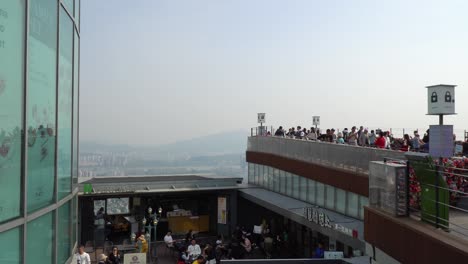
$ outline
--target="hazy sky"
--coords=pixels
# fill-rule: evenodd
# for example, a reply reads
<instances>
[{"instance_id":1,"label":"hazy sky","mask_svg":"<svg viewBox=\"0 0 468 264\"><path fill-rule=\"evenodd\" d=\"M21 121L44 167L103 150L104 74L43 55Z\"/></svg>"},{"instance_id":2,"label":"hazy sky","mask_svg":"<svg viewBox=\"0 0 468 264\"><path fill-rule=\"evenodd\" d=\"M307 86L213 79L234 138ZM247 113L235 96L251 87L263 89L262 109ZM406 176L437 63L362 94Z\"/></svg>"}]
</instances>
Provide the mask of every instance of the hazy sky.
<instances>
[{"instance_id":1,"label":"hazy sky","mask_svg":"<svg viewBox=\"0 0 468 264\"><path fill-rule=\"evenodd\" d=\"M456 129L468 129L468 16L468 1L345 1L201 0L137 0L81 0L81 107L80 140L123 144L154 145L230 130L247 129L256 125L256 112L267 112L267 125L311 125L313 115L321 116L321 127L341 128L356 125L386 128L405 128L424 127L438 122L437 116L427 116L426 86L440 83L456 85L456 111L460 114L446 118L446 123L454 124Z\"/></svg>"}]
</instances>

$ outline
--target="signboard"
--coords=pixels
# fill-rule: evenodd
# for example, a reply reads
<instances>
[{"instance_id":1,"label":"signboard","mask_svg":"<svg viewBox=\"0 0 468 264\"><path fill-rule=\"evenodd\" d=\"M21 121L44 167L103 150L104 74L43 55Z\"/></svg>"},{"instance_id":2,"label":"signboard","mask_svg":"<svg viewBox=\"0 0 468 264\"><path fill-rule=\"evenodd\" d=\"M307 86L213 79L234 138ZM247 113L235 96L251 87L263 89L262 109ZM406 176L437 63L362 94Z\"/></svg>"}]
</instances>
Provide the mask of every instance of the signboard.
<instances>
[{"instance_id":1,"label":"signboard","mask_svg":"<svg viewBox=\"0 0 468 264\"><path fill-rule=\"evenodd\" d=\"M265 113L258 113L258 123L265 123Z\"/></svg>"},{"instance_id":2,"label":"signboard","mask_svg":"<svg viewBox=\"0 0 468 264\"><path fill-rule=\"evenodd\" d=\"M445 158L453 156L454 149L453 134L453 125L431 125L429 132L429 154L433 157L441 157Z\"/></svg>"},{"instance_id":3,"label":"signboard","mask_svg":"<svg viewBox=\"0 0 468 264\"><path fill-rule=\"evenodd\" d=\"M324 259L343 259L344 257L344 253L340 251L324 251Z\"/></svg>"},{"instance_id":4,"label":"signboard","mask_svg":"<svg viewBox=\"0 0 468 264\"><path fill-rule=\"evenodd\" d=\"M305 209L304 207L304 215L308 220L309 221L324 227L332 228L332 224L331 226L329 216L320 211L315 208L310 207L306 207Z\"/></svg>"},{"instance_id":5,"label":"signboard","mask_svg":"<svg viewBox=\"0 0 468 264\"><path fill-rule=\"evenodd\" d=\"M313 125L316 126L320 125L320 116L313 116L312 120L313 118Z\"/></svg>"},{"instance_id":6,"label":"signboard","mask_svg":"<svg viewBox=\"0 0 468 264\"><path fill-rule=\"evenodd\" d=\"M226 224L227 222L227 208L226 203L227 205L226 197L218 197L218 224Z\"/></svg>"},{"instance_id":7,"label":"signboard","mask_svg":"<svg viewBox=\"0 0 468 264\"><path fill-rule=\"evenodd\" d=\"M439 115L441 114L446 115L455 114L455 85L435 85L426 87L428 94L428 115Z\"/></svg>"},{"instance_id":8,"label":"signboard","mask_svg":"<svg viewBox=\"0 0 468 264\"><path fill-rule=\"evenodd\" d=\"M319 225L323 227L330 228L350 236L356 238L358 237L358 233L357 230L354 230L341 225L336 223L332 225L330 220L327 214L324 213L320 210L316 208L310 207L304 207L304 217L309 221Z\"/></svg>"},{"instance_id":9,"label":"signboard","mask_svg":"<svg viewBox=\"0 0 468 264\"><path fill-rule=\"evenodd\" d=\"M462 154L463 152L463 146L464 145L458 144L456 145L455 146L455 154Z\"/></svg>"},{"instance_id":10,"label":"signboard","mask_svg":"<svg viewBox=\"0 0 468 264\"><path fill-rule=\"evenodd\" d=\"M146 253L128 253L124 255L124 264L145 264L147 263L146 258Z\"/></svg>"}]
</instances>

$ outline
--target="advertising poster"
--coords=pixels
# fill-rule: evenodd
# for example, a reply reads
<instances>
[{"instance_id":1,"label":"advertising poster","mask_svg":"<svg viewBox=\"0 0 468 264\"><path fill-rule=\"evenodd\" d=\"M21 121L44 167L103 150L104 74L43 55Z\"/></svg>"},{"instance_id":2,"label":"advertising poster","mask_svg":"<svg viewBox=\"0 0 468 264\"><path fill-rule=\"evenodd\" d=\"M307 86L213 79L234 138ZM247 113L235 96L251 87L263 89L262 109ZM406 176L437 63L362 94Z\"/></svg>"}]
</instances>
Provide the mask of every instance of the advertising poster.
<instances>
[{"instance_id":1,"label":"advertising poster","mask_svg":"<svg viewBox=\"0 0 468 264\"><path fill-rule=\"evenodd\" d=\"M218 224L226 224L227 222L227 218L226 201L226 197L218 197Z\"/></svg>"}]
</instances>

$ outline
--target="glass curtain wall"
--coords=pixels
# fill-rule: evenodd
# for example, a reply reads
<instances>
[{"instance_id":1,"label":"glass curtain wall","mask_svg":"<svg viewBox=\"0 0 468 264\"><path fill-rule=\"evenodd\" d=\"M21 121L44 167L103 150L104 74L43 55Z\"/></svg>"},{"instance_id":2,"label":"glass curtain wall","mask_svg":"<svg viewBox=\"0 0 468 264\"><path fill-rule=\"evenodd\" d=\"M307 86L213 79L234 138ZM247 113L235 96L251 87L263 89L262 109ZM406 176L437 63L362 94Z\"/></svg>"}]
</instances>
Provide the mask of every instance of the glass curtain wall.
<instances>
[{"instance_id":1,"label":"glass curtain wall","mask_svg":"<svg viewBox=\"0 0 468 264\"><path fill-rule=\"evenodd\" d=\"M249 163L249 183L260 186L264 188L278 193L332 210L351 217L363 219L363 206L368 205L368 198L363 196L312 180L305 177L271 167L253 163Z\"/></svg>"},{"instance_id":2,"label":"glass curtain wall","mask_svg":"<svg viewBox=\"0 0 468 264\"><path fill-rule=\"evenodd\" d=\"M0 244L3 252L0 256L0 263L64 263L71 260L72 252L76 245L77 178L78 174L79 102L79 29L80 0L9 0L0 2Z\"/></svg>"}]
</instances>

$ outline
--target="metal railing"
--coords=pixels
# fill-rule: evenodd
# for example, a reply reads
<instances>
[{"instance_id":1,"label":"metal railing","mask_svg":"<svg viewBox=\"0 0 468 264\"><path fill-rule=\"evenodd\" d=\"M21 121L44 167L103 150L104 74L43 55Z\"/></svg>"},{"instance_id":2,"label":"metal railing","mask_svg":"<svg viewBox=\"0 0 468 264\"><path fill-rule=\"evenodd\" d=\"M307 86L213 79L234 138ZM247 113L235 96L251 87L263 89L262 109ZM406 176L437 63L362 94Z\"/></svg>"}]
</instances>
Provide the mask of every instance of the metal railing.
<instances>
[{"instance_id":1,"label":"metal railing","mask_svg":"<svg viewBox=\"0 0 468 264\"><path fill-rule=\"evenodd\" d=\"M251 136L248 139L247 151L251 151L272 154L329 167L347 170L360 173L368 174L370 161L383 160L384 158L397 159L405 159L404 152L398 151L365 147L347 145L296 139L270 136Z\"/></svg>"},{"instance_id":2,"label":"metal railing","mask_svg":"<svg viewBox=\"0 0 468 264\"><path fill-rule=\"evenodd\" d=\"M390 163L396 163L407 166L406 176L407 182L407 195L408 215L416 218L420 220L464 239L468 239L468 169L463 167L447 166L440 161L433 161L430 158L424 161L411 161L393 159L388 161ZM451 159L449 163L454 163ZM370 177L375 177L371 174Z\"/></svg>"}]
</instances>

